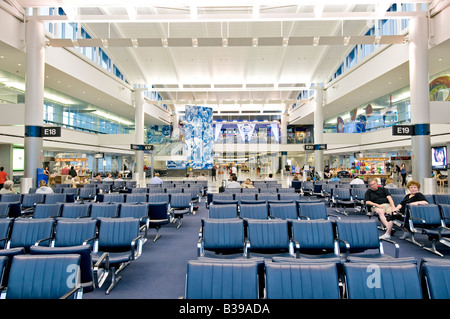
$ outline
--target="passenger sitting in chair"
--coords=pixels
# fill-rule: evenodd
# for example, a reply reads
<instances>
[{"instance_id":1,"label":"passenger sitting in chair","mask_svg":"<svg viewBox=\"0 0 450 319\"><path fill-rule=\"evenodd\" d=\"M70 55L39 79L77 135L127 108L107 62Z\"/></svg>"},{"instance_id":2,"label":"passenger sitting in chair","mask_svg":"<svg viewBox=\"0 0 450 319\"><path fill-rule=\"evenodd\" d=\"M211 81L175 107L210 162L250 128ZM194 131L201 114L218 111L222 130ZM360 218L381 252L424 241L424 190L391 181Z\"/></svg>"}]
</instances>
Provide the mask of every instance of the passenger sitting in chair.
<instances>
[{"instance_id":1,"label":"passenger sitting in chair","mask_svg":"<svg viewBox=\"0 0 450 319\"><path fill-rule=\"evenodd\" d=\"M393 225L392 218L392 212L396 210L394 202L389 192L386 188L379 187L376 179L370 179L368 181L369 189L366 191L364 199L367 206L372 206L372 211L379 215L380 220L386 228L386 231L384 235L380 236L380 239L388 239L391 237L391 233ZM386 216L387 214L389 218L387 220Z\"/></svg>"}]
</instances>

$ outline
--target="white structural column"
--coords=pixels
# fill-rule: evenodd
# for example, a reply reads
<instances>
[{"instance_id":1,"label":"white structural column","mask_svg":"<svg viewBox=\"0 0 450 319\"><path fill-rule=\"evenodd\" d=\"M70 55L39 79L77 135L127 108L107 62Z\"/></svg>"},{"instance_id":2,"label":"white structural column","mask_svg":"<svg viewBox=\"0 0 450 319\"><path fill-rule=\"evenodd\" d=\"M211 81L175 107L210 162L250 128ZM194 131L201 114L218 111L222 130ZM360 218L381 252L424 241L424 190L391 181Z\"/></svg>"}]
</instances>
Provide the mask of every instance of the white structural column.
<instances>
[{"instance_id":1,"label":"white structural column","mask_svg":"<svg viewBox=\"0 0 450 319\"><path fill-rule=\"evenodd\" d=\"M315 84L314 88L315 90L314 98L315 102L314 121L314 144L323 144L323 117L324 93L322 84ZM323 180L324 172L323 150L314 150L314 160L315 170Z\"/></svg>"},{"instance_id":2,"label":"white structural column","mask_svg":"<svg viewBox=\"0 0 450 319\"><path fill-rule=\"evenodd\" d=\"M140 145L144 145L144 88L138 87L135 90L135 140L136 144ZM135 179L140 187L145 187L146 185L145 181L144 162L144 150L136 151L135 152L136 165L135 168Z\"/></svg>"},{"instance_id":3,"label":"white structural column","mask_svg":"<svg viewBox=\"0 0 450 319\"><path fill-rule=\"evenodd\" d=\"M45 64L45 30L43 21L31 20L25 23L26 61L26 82L25 105L25 117L24 121L25 127L25 132L24 145L25 157L24 178L29 180L32 185L36 185L37 169L42 168L43 154L43 142L40 136L40 129L43 124ZM36 8L33 12L37 15Z\"/></svg>"},{"instance_id":4,"label":"white structural column","mask_svg":"<svg viewBox=\"0 0 450 319\"><path fill-rule=\"evenodd\" d=\"M431 178L431 157L430 126L429 79L428 68L428 23L425 16L411 18L409 25L409 58L411 106L411 122L414 126L414 134L411 139L412 153L412 178L420 183L424 186L424 178ZM416 10L420 10L420 5L416 6Z\"/></svg>"},{"instance_id":5,"label":"white structural column","mask_svg":"<svg viewBox=\"0 0 450 319\"><path fill-rule=\"evenodd\" d=\"M174 140L178 141L179 139L179 116L177 111L174 107L174 109L172 113L172 140Z\"/></svg>"}]
</instances>

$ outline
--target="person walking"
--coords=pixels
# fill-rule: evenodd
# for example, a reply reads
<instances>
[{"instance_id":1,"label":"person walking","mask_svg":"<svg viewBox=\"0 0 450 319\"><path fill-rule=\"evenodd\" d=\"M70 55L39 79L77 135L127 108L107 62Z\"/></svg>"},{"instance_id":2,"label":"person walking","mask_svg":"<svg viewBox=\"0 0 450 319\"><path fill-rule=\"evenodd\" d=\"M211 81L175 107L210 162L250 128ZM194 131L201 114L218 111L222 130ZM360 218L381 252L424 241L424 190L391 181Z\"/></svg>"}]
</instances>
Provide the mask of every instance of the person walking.
<instances>
[{"instance_id":1,"label":"person walking","mask_svg":"<svg viewBox=\"0 0 450 319\"><path fill-rule=\"evenodd\" d=\"M400 170L400 173L402 178L402 182L401 186L406 186L407 183L406 182L407 174L406 167L405 163L402 163Z\"/></svg>"}]
</instances>

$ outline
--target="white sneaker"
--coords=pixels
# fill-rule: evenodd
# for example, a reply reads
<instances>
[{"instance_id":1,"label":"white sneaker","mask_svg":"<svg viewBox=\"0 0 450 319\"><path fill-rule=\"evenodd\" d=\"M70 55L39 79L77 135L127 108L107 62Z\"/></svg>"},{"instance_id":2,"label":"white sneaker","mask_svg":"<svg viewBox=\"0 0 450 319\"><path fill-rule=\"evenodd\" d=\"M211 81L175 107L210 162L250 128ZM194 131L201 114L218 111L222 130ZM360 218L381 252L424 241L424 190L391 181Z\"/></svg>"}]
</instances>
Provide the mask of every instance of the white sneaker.
<instances>
[{"instance_id":1,"label":"white sneaker","mask_svg":"<svg viewBox=\"0 0 450 319\"><path fill-rule=\"evenodd\" d=\"M390 235L385 233L385 234L379 237L381 239L389 239L392 237Z\"/></svg>"}]
</instances>

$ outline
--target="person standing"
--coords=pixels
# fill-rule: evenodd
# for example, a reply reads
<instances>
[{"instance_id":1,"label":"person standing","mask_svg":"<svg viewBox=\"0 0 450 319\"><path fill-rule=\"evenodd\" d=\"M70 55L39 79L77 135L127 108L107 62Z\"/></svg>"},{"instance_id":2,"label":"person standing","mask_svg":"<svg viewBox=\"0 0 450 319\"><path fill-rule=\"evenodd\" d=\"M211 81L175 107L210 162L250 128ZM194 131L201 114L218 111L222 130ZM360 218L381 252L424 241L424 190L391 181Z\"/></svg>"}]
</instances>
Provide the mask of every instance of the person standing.
<instances>
[{"instance_id":1,"label":"person standing","mask_svg":"<svg viewBox=\"0 0 450 319\"><path fill-rule=\"evenodd\" d=\"M211 173L212 179L213 181L217 181L216 176L217 170L216 172L216 167L214 166L213 165Z\"/></svg>"},{"instance_id":2,"label":"person standing","mask_svg":"<svg viewBox=\"0 0 450 319\"><path fill-rule=\"evenodd\" d=\"M5 182L9 179L7 174L8 173L4 172L4 167L0 167L0 189L2 189L4 185Z\"/></svg>"},{"instance_id":3,"label":"person standing","mask_svg":"<svg viewBox=\"0 0 450 319\"><path fill-rule=\"evenodd\" d=\"M401 186L406 186L407 183L406 182L407 174L406 167L405 163L402 163L400 170L400 173L402 178L402 182Z\"/></svg>"}]
</instances>

